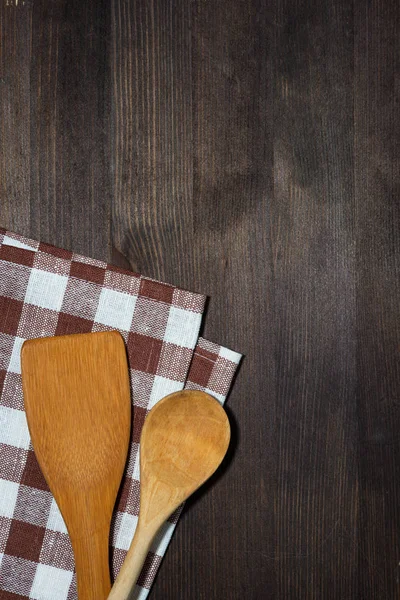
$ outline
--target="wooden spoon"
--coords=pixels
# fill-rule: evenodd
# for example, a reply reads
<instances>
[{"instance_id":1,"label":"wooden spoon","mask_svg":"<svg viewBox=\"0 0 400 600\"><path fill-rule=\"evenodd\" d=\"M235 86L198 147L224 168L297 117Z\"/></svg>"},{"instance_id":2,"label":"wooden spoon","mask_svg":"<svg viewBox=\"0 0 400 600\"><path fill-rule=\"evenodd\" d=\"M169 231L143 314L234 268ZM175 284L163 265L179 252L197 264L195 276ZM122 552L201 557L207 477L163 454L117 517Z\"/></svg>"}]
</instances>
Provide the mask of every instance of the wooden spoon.
<instances>
[{"instance_id":1,"label":"wooden spoon","mask_svg":"<svg viewBox=\"0 0 400 600\"><path fill-rule=\"evenodd\" d=\"M26 341L23 345L21 357L24 399L29 430L38 462L65 521L74 552L79 600L105 600L111 588L109 564L109 534L111 517L127 456L131 422L131 404L126 352L122 336L116 331L43 338Z\"/></svg>"},{"instance_id":2,"label":"wooden spoon","mask_svg":"<svg viewBox=\"0 0 400 600\"><path fill-rule=\"evenodd\" d=\"M140 572L154 536L165 521L181 504L211 476L220 464L226 453L230 439L230 425L225 411L215 399L202 391L181 391L170 395L161 400L150 412L145 421L141 436L140 461L141 493L139 518L134 538L124 562L109 596L107 600L125 600L129 598Z\"/></svg>"}]
</instances>

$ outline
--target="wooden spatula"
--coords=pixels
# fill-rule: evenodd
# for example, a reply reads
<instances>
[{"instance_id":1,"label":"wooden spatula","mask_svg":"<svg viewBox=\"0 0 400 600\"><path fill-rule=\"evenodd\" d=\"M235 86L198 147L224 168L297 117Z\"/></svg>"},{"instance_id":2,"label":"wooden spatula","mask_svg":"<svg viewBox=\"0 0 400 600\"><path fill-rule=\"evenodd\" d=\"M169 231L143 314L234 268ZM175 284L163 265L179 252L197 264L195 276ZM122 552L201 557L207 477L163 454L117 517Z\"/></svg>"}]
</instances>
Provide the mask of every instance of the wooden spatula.
<instances>
[{"instance_id":1,"label":"wooden spatula","mask_svg":"<svg viewBox=\"0 0 400 600\"><path fill-rule=\"evenodd\" d=\"M149 413L145 421L141 436L140 461L141 491L139 518L135 535L127 555L109 596L107 600L126 600L130 598L153 539L160 527L178 507L183 502L211 476L220 464L226 453L230 439L230 428L228 419L224 410L216 400L204 392L187 390L166 396Z\"/></svg>"},{"instance_id":2,"label":"wooden spatula","mask_svg":"<svg viewBox=\"0 0 400 600\"><path fill-rule=\"evenodd\" d=\"M64 518L72 544L75 559L79 600L105 600L110 590L109 549L110 521L127 456L131 422L131 408L129 379L126 354L123 338L118 332L113 331L28 340L24 343L21 356L24 399L29 430L36 456L44 476Z\"/></svg>"}]
</instances>

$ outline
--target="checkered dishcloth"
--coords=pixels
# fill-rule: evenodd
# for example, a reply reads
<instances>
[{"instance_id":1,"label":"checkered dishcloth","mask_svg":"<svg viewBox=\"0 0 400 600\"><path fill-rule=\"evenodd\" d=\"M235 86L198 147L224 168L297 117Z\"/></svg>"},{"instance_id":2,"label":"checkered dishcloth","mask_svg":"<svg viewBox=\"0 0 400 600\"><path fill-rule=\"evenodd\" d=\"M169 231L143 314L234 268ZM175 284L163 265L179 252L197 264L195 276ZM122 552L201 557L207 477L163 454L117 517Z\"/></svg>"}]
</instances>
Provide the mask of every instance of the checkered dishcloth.
<instances>
[{"instance_id":1,"label":"checkered dishcloth","mask_svg":"<svg viewBox=\"0 0 400 600\"><path fill-rule=\"evenodd\" d=\"M210 393L222 403L227 395L240 358L239 354L198 337L205 297L57 248L0 229L0 566L0 600L75 600L77 596L72 549L64 522L38 466L31 444L24 411L20 364L20 349L24 340L37 337L117 329L123 335L127 346L133 398L133 434L126 470L114 514L110 539L113 577L119 572L137 525L140 493L139 468L140 433L147 413L164 395L183 389L199 389ZM179 509L168 521L152 545L136 587L134 597L138 600L146 598L179 517Z\"/></svg>"}]
</instances>

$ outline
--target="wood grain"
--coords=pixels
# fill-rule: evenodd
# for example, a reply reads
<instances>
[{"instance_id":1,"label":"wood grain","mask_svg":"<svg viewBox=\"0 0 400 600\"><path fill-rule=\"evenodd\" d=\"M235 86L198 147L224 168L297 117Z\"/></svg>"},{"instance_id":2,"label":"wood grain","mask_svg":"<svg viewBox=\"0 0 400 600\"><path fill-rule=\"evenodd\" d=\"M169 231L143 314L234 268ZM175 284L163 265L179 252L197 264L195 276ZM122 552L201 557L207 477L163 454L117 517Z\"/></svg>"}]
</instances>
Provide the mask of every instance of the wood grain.
<instances>
[{"instance_id":1,"label":"wood grain","mask_svg":"<svg viewBox=\"0 0 400 600\"><path fill-rule=\"evenodd\" d=\"M355 91L355 196L354 203L357 237L356 255L358 283L357 288L357 348L360 479L360 555L359 567L365 574L360 583L360 596L368 598L398 598L399 584L400 526L400 412L399 393L400 371L399 355L400 325L400 270L399 199L400 183L399 86L398 76L400 63L398 33L400 25L400 10L384 3L373 2L366 7L360 3L355 14L356 31L355 42L356 82Z\"/></svg>"},{"instance_id":2,"label":"wood grain","mask_svg":"<svg viewBox=\"0 0 400 600\"><path fill-rule=\"evenodd\" d=\"M39 0L14 7L1 3L0 90L0 224L125 266L211 296L203 334L246 354L228 403L236 449L218 482L189 502L152 591L153 600L190 600L239 598L388 600L399 596L400 475L399 470L399 261L399 45L400 5L395 1L237 0L227 2L140 0L87 3Z\"/></svg>"},{"instance_id":3,"label":"wood grain","mask_svg":"<svg viewBox=\"0 0 400 600\"><path fill-rule=\"evenodd\" d=\"M3 0L0 4L0 128L0 163L1 167L0 186L0 221L7 223L10 229L25 233L29 232L30 198L30 72L32 33L30 9L16 10Z\"/></svg>"},{"instance_id":4,"label":"wood grain","mask_svg":"<svg viewBox=\"0 0 400 600\"><path fill-rule=\"evenodd\" d=\"M111 588L109 561L109 539L112 514L127 458L131 427L131 400L127 358L123 338L117 331L34 339L24 342L21 353L21 365L25 410L33 447L43 474L60 510L67 527L74 553L79 600L106 600Z\"/></svg>"},{"instance_id":5,"label":"wood grain","mask_svg":"<svg viewBox=\"0 0 400 600\"><path fill-rule=\"evenodd\" d=\"M313 2L283 2L276 5L275 61L274 200L271 212L271 226L274 261L275 320L277 333L275 351L277 372L278 430L278 501L281 507L276 519L277 537L275 557L279 564L278 598L358 598L358 475L356 447L358 435L357 429L355 331L356 308L355 297L354 214L350 199L354 194L353 171L353 73L352 6Z\"/></svg>"},{"instance_id":6,"label":"wood grain","mask_svg":"<svg viewBox=\"0 0 400 600\"><path fill-rule=\"evenodd\" d=\"M0 221L12 229L31 237L49 240L56 244L103 260L111 258L110 229L111 178L109 146L110 132L110 85L108 56L110 35L106 28L109 22L109 6L108 2L84 3L77 1L19 0L1 0L0 12L2 39L0 82L1 127L3 133L0 140L1 188Z\"/></svg>"}]
</instances>

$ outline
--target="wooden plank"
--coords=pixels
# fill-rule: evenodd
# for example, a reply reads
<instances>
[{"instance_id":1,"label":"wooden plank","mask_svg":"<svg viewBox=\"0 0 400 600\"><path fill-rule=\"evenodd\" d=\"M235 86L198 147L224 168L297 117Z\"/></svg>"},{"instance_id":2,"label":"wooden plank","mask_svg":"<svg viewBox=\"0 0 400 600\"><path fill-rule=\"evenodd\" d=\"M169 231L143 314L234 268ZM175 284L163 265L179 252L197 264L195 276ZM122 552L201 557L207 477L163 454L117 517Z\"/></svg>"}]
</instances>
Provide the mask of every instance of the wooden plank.
<instances>
[{"instance_id":1,"label":"wooden plank","mask_svg":"<svg viewBox=\"0 0 400 600\"><path fill-rule=\"evenodd\" d=\"M113 229L113 242L118 252L127 259L134 270L159 278L164 278L183 286L191 284L190 260L192 243L192 111L190 3L182 1L170 3L141 0L133 3L128 0L115 0L112 4L112 114L113 132L112 149L114 176Z\"/></svg>"},{"instance_id":2,"label":"wooden plank","mask_svg":"<svg viewBox=\"0 0 400 600\"><path fill-rule=\"evenodd\" d=\"M231 468L187 515L186 534L191 541L191 550L197 564L191 566L189 554L183 551L184 570L192 569L193 585L185 587L182 597L195 597L197 588L205 598L209 589L216 598L253 597L251 598L277 597L274 554L275 548L275 501L277 452L276 443L276 376L274 350L275 332L272 327L274 311L270 210L273 193L273 68L272 55L273 31L269 21L267 8L263 3L239 1L229 4L196 2L192 11L194 106L194 184L195 276L200 288L211 296L205 326L205 335L239 350L245 357L228 405L237 430Z\"/></svg>"},{"instance_id":3,"label":"wooden plank","mask_svg":"<svg viewBox=\"0 0 400 600\"><path fill-rule=\"evenodd\" d=\"M359 548L360 598L399 598L400 510L400 449L399 442L400 420L399 401L400 379L399 356L400 322L400 246L399 225L400 153L399 136L400 112L398 78L400 64L399 53L400 8L398 3L374 1L370 3L357 2L355 14L356 31L355 44L355 182L356 186L355 205L357 240L357 342L358 399L360 426L360 529Z\"/></svg>"},{"instance_id":4,"label":"wooden plank","mask_svg":"<svg viewBox=\"0 0 400 600\"><path fill-rule=\"evenodd\" d=\"M353 146L353 76L352 7L345 3L300 2L275 2L274 15L276 38L275 47L274 194L271 219L274 254L274 274L278 431L278 459L276 567L279 599L316 598L322 599L358 598L357 542L358 530L358 482L355 329L355 292Z\"/></svg>"},{"instance_id":5,"label":"wooden plank","mask_svg":"<svg viewBox=\"0 0 400 600\"><path fill-rule=\"evenodd\" d=\"M92 4L77 2L37 0L13 7L2 4L2 13L8 21L2 20L2 37L4 41L2 86L7 92L1 98L3 113L2 159L1 224L19 232L102 259L110 258L109 237L110 190L109 123L109 68L107 58L109 38L106 34L109 18L107 2Z\"/></svg>"},{"instance_id":6,"label":"wooden plank","mask_svg":"<svg viewBox=\"0 0 400 600\"><path fill-rule=\"evenodd\" d=\"M31 2L19 3L9 0L0 3L0 224L27 236L30 232L30 212L29 208L30 192L30 106L29 85L32 31L32 9Z\"/></svg>"}]
</instances>

